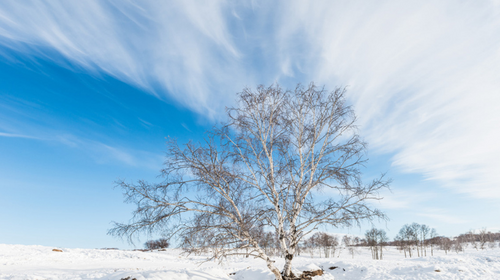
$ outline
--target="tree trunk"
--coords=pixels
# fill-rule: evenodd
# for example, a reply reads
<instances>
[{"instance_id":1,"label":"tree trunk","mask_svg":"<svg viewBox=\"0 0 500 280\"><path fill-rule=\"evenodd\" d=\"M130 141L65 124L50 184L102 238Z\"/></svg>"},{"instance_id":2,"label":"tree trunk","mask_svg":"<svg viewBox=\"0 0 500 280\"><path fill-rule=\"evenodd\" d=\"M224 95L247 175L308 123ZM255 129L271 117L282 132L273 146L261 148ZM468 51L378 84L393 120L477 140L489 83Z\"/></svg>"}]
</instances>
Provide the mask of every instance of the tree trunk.
<instances>
[{"instance_id":1,"label":"tree trunk","mask_svg":"<svg viewBox=\"0 0 500 280\"><path fill-rule=\"evenodd\" d=\"M291 254L287 253L285 257L285 264L283 270L283 276L291 276L291 272L292 264L293 254Z\"/></svg>"},{"instance_id":2,"label":"tree trunk","mask_svg":"<svg viewBox=\"0 0 500 280\"><path fill-rule=\"evenodd\" d=\"M283 280L283 278L279 270L279 269L274 266L273 261L272 261L268 258L267 257L266 262L267 266L272 272L275 275L276 279L277 280Z\"/></svg>"}]
</instances>

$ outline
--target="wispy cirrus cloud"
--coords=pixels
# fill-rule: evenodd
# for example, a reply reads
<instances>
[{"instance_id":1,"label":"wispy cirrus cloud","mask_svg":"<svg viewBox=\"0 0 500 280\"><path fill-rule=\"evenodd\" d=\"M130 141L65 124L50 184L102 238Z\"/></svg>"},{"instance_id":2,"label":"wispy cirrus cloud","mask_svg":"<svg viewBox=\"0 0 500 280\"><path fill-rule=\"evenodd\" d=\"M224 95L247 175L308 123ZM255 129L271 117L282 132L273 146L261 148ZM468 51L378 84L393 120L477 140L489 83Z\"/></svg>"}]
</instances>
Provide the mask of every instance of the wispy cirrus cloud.
<instances>
[{"instance_id":1,"label":"wispy cirrus cloud","mask_svg":"<svg viewBox=\"0 0 500 280\"><path fill-rule=\"evenodd\" d=\"M423 209L425 210L421 213L417 214L419 216L430 218L437 222L447 224L463 224L470 223L471 221L463 218L458 215L454 214L450 214L446 211L442 209Z\"/></svg>"},{"instance_id":2,"label":"wispy cirrus cloud","mask_svg":"<svg viewBox=\"0 0 500 280\"><path fill-rule=\"evenodd\" d=\"M72 63L96 74L102 72L145 89L162 99L171 98L203 115L215 118L224 107L224 100L237 89L231 86L241 78L241 73L232 71L235 62L239 55L231 39L226 22L225 12L230 8L223 1L197 2L188 0L179 2L127 1L96 1L74 2L58 1L48 2L26 1L28 2L8 1L0 3L0 44L31 55L36 55L51 59L58 59L58 63L65 63L52 54L48 54L46 50L54 50Z\"/></svg>"},{"instance_id":3,"label":"wispy cirrus cloud","mask_svg":"<svg viewBox=\"0 0 500 280\"><path fill-rule=\"evenodd\" d=\"M18 138L34 139L38 139L35 137L27 135L19 134L12 133L0 132L0 137Z\"/></svg>"},{"instance_id":4,"label":"wispy cirrus cloud","mask_svg":"<svg viewBox=\"0 0 500 280\"><path fill-rule=\"evenodd\" d=\"M84 151L86 155L90 157L99 164L121 164L135 167L139 167L154 170L158 170L164 159L163 155L134 149L128 149L107 144L99 141L78 137L72 134L54 131L42 132L38 131L38 135L33 135L4 132L0 132L0 137L17 138L21 138L39 141L62 144L68 147ZM36 131L36 129L32 129L32 131Z\"/></svg>"},{"instance_id":5,"label":"wispy cirrus cloud","mask_svg":"<svg viewBox=\"0 0 500 280\"><path fill-rule=\"evenodd\" d=\"M375 205L385 210L402 209L410 209L421 208L428 201L433 199L437 197L437 194L427 190L418 190L407 188L403 186L399 186L395 187L393 186L391 190L386 190L381 192L381 196L383 199L378 201Z\"/></svg>"},{"instance_id":6,"label":"wispy cirrus cloud","mask_svg":"<svg viewBox=\"0 0 500 280\"><path fill-rule=\"evenodd\" d=\"M99 164L117 163L135 167L145 168L158 171L164 159L163 155L139 150L127 149L122 147L118 147L103 143L99 141L77 137L75 135L62 133L53 137L50 141L56 141L72 148L78 149L83 151L92 158Z\"/></svg>"},{"instance_id":7,"label":"wispy cirrus cloud","mask_svg":"<svg viewBox=\"0 0 500 280\"><path fill-rule=\"evenodd\" d=\"M284 52L292 54L294 49L292 42L300 36L310 43L300 52L308 58L298 62L296 69L308 69L311 74L307 77L333 86L339 83L349 85L351 99L358 113L362 130L372 147L386 153L394 153L393 164L405 171L424 174L428 179L435 180L456 191L471 194L478 197L500 197L500 190L497 186L500 176L495 170L500 169L500 128L500 16L500 8L492 2L465 1L458 3L454 1L414 1L344 2L318 1L313 4L297 1L283 13L294 21L283 19L280 34ZM288 65L293 56L283 58L282 65Z\"/></svg>"},{"instance_id":8,"label":"wispy cirrus cloud","mask_svg":"<svg viewBox=\"0 0 500 280\"><path fill-rule=\"evenodd\" d=\"M405 172L418 173L458 192L469 193L477 197L500 198L500 189L496 186L500 178L500 128L500 13L498 1L446 1L316 1L312 2L294 1L271 3L267 1L229 2L224 1L140 2L131 1L35 2L4 1L0 3L0 43L34 55L46 55L47 48L55 51L73 63L96 73L104 72L127 82L144 88L161 99L170 98L205 116L217 118L234 93L246 85L293 80L314 81L332 88L338 85L349 85L349 100L354 104L360 118L361 129L371 146L381 152L394 154L393 164Z\"/></svg>"}]
</instances>

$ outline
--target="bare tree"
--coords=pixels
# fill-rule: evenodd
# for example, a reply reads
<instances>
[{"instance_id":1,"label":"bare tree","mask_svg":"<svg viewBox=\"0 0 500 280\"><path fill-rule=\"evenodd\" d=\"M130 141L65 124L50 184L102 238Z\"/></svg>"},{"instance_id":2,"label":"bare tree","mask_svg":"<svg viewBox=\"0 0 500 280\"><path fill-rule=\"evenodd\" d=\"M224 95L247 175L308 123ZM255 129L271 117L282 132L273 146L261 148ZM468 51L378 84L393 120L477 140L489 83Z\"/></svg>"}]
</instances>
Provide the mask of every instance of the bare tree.
<instances>
[{"instance_id":1,"label":"bare tree","mask_svg":"<svg viewBox=\"0 0 500 280\"><path fill-rule=\"evenodd\" d=\"M365 238L370 249L372 253L372 257L373 259L382 260L383 258L383 250L386 245L388 238L385 231L373 228L373 229L366 231L365 236Z\"/></svg>"},{"instance_id":2,"label":"bare tree","mask_svg":"<svg viewBox=\"0 0 500 280\"><path fill-rule=\"evenodd\" d=\"M357 244L358 246L359 241L359 237L354 237L346 235L342 238L342 242L347 249L349 253L349 255L350 253L353 259L354 257L354 255L359 252L358 251L356 247Z\"/></svg>"},{"instance_id":3,"label":"bare tree","mask_svg":"<svg viewBox=\"0 0 500 280\"><path fill-rule=\"evenodd\" d=\"M431 256L433 256L433 253L434 245L438 244L437 243L436 239L438 236L437 232L435 228L432 228L430 232L430 237L428 243L430 244L431 248Z\"/></svg>"},{"instance_id":4,"label":"bare tree","mask_svg":"<svg viewBox=\"0 0 500 280\"><path fill-rule=\"evenodd\" d=\"M420 225L420 240L421 250L422 254L426 253L425 254L426 257L427 249L427 243L426 241L429 234L431 230L430 227L424 224Z\"/></svg>"},{"instance_id":5,"label":"bare tree","mask_svg":"<svg viewBox=\"0 0 500 280\"><path fill-rule=\"evenodd\" d=\"M412 240L412 244L415 248L417 252L418 257L420 257L421 256L419 248L420 240L420 233L421 225L417 223L412 223L410 226L411 230L411 234L410 235Z\"/></svg>"},{"instance_id":6,"label":"bare tree","mask_svg":"<svg viewBox=\"0 0 500 280\"><path fill-rule=\"evenodd\" d=\"M304 239L302 243L305 250L310 253L312 259L313 257L314 259L314 246L312 242L313 242L310 237L309 239Z\"/></svg>"},{"instance_id":7,"label":"bare tree","mask_svg":"<svg viewBox=\"0 0 500 280\"><path fill-rule=\"evenodd\" d=\"M455 238L452 242L453 243L452 245L452 249L458 254L459 252L463 252L464 250L463 244L459 238Z\"/></svg>"},{"instance_id":8,"label":"bare tree","mask_svg":"<svg viewBox=\"0 0 500 280\"><path fill-rule=\"evenodd\" d=\"M271 232L264 232L260 238L259 236L259 246L264 250L266 254L270 256L274 256L277 255L276 246L277 242L276 241L275 235Z\"/></svg>"},{"instance_id":9,"label":"bare tree","mask_svg":"<svg viewBox=\"0 0 500 280\"><path fill-rule=\"evenodd\" d=\"M317 244L322 252L323 250L323 256L326 258L330 257L330 241L331 243L330 237L328 234L319 232L321 233L317 233L317 236L316 241L317 239Z\"/></svg>"},{"instance_id":10,"label":"bare tree","mask_svg":"<svg viewBox=\"0 0 500 280\"><path fill-rule=\"evenodd\" d=\"M406 259L407 255L408 251L408 255L411 259L412 255L412 252L414 240L414 236L415 236L413 227L407 224L405 224L400 230L397 236L396 235L396 239L400 245L402 250L404 251L405 257Z\"/></svg>"},{"instance_id":11,"label":"bare tree","mask_svg":"<svg viewBox=\"0 0 500 280\"><path fill-rule=\"evenodd\" d=\"M486 228L481 228L483 229L480 229L478 234L477 234L479 242L479 246L483 251L486 247L486 243L488 242L488 234Z\"/></svg>"},{"instance_id":12,"label":"bare tree","mask_svg":"<svg viewBox=\"0 0 500 280\"><path fill-rule=\"evenodd\" d=\"M341 248L339 245L339 241L338 236L334 235L329 235L329 239L328 247L331 252L331 257L335 257L337 250L339 250L339 254L340 254Z\"/></svg>"},{"instance_id":13,"label":"bare tree","mask_svg":"<svg viewBox=\"0 0 500 280\"><path fill-rule=\"evenodd\" d=\"M460 242L463 249L465 250L468 246L468 242L469 238L467 234L460 234L460 235L455 238L457 239L459 243Z\"/></svg>"},{"instance_id":14,"label":"bare tree","mask_svg":"<svg viewBox=\"0 0 500 280\"><path fill-rule=\"evenodd\" d=\"M491 233L489 230L488 235L488 248L492 249L496 248L495 233Z\"/></svg>"},{"instance_id":15,"label":"bare tree","mask_svg":"<svg viewBox=\"0 0 500 280\"><path fill-rule=\"evenodd\" d=\"M378 235L378 242L380 253L380 260L384 259L383 258L383 251L389 240L385 231L383 230L379 230Z\"/></svg>"},{"instance_id":16,"label":"bare tree","mask_svg":"<svg viewBox=\"0 0 500 280\"><path fill-rule=\"evenodd\" d=\"M440 248L445 251L445 254L452 249L452 242L450 238L446 237L441 237L440 240Z\"/></svg>"},{"instance_id":17,"label":"bare tree","mask_svg":"<svg viewBox=\"0 0 500 280\"><path fill-rule=\"evenodd\" d=\"M350 236L346 235L345 234L342 238L342 243L346 249L348 249L351 254L351 251L349 249L351 246L352 238ZM353 258L354 256L354 252L352 252L352 256Z\"/></svg>"},{"instance_id":18,"label":"bare tree","mask_svg":"<svg viewBox=\"0 0 500 280\"><path fill-rule=\"evenodd\" d=\"M466 233L467 238L469 243L471 244L474 249L478 250L479 248L479 244L476 234L472 231L474 230L470 230L470 231Z\"/></svg>"},{"instance_id":19,"label":"bare tree","mask_svg":"<svg viewBox=\"0 0 500 280\"><path fill-rule=\"evenodd\" d=\"M367 245L371 251L372 259L378 259L378 255L377 238L377 230L373 228L373 229L366 231L365 236L366 241Z\"/></svg>"},{"instance_id":20,"label":"bare tree","mask_svg":"<svg viewBox=\"0 0 500 280\"><path fill-rule=\"evenodd\" d=\"M293 90L284 90L277 85L268 87L260 86L254 91L246 88L238 96L238 107L227 109L229 122L213 128L202 143L190 142L182 146L172 139L167 142L167 158L162 173L165 180L158 184L150 184L143 181L133 185L122 181L118 183L124 190L128 202L138 204L129 224L116 224L109 234L130 237L141 231L166 231L173 236L199 235L204 240L198 244L199 249L211 247L212 257L220 260L229 255L247 255L242 249L248 249L248 255L264 260L277 279L290 279L293 258L300 240L310 232L325 224L341 227L357 225L362 220L386 217L383 213L368 204L369 200L381 199L378 193L390 183L383 176L367 184L362 182L360 169L365 161L364 157L365 143L358 137L354 111L344 101L345 90L340 88L330 92L311 83L307 88L299 85ZM259 240L252 233L252 229L262 226L274 230L278 236L279 248L286 260L282 272L275 266L274 261L259 244Z\"/></svg>"},{"instance_id":21,"label":"bare tree","mask_svg":"<svg viewBox=\"0 0 500 280\"><path fill-rule=\"evenodd\" d=\"M315 256L314 255L314 251L317 250L319 251L319 257L321 257L323 251L323 256L326 258L330 257L334 257L339 245L339 241L337 236L332 235L322 232L316 232L309 238L304 240L304 244L310 249L311 257Z\"/></svg>"},{"instance_id":22,"label":"bare tree","mask_svg":"<svg viewBox=\"0 0 500 280\"><path fill-rule=\"evenodd\" d=\"M394 240L394 244L401 254L401 252L404 252L405 258L407 257L406 252L406 246L404 238L400 235L402 234L399 234L395 236Z\"/></svg>"}]
</instances>

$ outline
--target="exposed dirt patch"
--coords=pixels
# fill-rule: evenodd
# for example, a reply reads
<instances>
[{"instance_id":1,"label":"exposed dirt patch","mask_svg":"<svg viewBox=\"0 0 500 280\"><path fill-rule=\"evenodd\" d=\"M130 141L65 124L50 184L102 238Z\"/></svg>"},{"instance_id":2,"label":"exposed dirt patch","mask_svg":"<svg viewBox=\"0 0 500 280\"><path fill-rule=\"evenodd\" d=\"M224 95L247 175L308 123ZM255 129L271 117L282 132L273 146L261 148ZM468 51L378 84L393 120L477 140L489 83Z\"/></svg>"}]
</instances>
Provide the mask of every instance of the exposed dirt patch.
<instances>
[{"instance_id":1,"label":"exposed dirt patch","mask_svg":"<svg viewBox=\"0 0 500 280\"><path fill-rule=\"evenodd\" d=\"M314 271L303 271L303 272L300 277L296 277L292 272L292 275L289 277L284 276L283 279L286 280L312 280L312 277L316 276L320 276L323 275L323 270L316 270Z\"/></svg>"}]
</instances>

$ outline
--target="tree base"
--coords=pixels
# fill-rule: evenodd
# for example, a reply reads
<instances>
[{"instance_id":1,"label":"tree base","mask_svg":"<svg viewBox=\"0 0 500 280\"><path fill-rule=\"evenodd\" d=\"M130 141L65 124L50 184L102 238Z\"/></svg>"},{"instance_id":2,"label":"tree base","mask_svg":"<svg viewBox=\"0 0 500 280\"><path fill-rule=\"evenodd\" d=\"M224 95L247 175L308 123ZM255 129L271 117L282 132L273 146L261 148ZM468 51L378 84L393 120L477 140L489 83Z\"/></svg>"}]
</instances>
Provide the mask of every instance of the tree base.
<instances>
[{"instance_id":1,"label":"tree base","mask_svg":"<svg viewBox=\"0 0 500 280\"><path fill-rule=\"evenodd\" d=\"M296 277L292 272L290 276L282 276L283 280L312 280L312 277L316 276L320 276L323 275L323 270L316 270L314 271L303 271L303 273L299 276L301 277Z\"/></svg>"}]
</instances>

